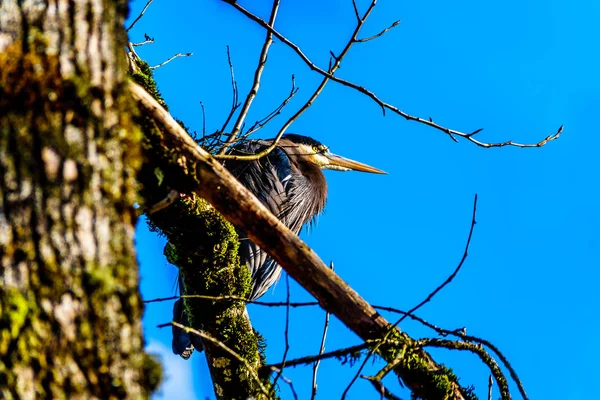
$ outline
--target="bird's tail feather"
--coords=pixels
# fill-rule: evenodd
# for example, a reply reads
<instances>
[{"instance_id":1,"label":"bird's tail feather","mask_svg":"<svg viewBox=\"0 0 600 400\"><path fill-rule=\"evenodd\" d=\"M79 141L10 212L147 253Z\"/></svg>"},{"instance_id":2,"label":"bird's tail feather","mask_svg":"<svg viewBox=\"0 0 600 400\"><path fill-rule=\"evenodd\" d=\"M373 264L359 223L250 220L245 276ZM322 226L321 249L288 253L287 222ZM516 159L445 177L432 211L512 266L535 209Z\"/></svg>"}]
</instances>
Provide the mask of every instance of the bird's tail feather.
<instances>
[{"instance_id":1,"label":"bird's tail feather","mask_svg":"<svg viewBox=\"0 0 600 400\"><path fill-rule=\"evenodd\" d=\"M201 339L197 335L191 334L180 328L172 325L172 349L173 353L178 355L187 360L195 350L202 352L203 348ZM190 326L189 320L183 304L183 299L179 298L174 304L173 309L173 321L187 327ZM177 281L180 293L183 294L183 284L181 278L181 274L179 274Z\"/></svg>"},{"instance_id":2,"label":"bird's tail feather","mask_svg":"<svg viewBox=\"0 0 600 400\"><path fill-rule=\"evenodd\" d=\"M176 326L172 326L172 352L181 356L182 358L187 359L191 356L195 348L193 344L189 333L182 329ZM189 326L189 322L183 306L183 299L179 298L174 304L173 309L173 321L185 326Z\"/></svg>"}]
</instances>

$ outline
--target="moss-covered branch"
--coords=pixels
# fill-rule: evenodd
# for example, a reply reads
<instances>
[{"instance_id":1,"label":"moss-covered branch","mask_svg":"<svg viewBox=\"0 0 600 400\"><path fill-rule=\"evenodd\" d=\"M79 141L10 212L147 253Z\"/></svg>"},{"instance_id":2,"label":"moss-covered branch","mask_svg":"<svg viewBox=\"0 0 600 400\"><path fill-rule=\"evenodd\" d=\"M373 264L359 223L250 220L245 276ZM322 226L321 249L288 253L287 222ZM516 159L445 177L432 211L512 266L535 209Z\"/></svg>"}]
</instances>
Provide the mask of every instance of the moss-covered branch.
<instances>
[{"instance_id":1,"label":"moss-covered branch","mask_svg":"<svg viewBox=\"0 0 600 400\"><path fill-rule=\"evenodd\" d=\"M173 188L184 194L170 206L148 216L151 228L166 236L169 242L165 250L168 260L179 268L185 294L192 295L246 297L251 289L250 273L245 265L240 265L238 254L238 236L233 226L205 200L195 195L194 191L200 184L195 174L194 163L169 140L170 136L153 118L142 111L139 118L143 127L145 160L140 177L143 186L141 193L147 205L151 205L159 201ZM263 363L259 350L259 344L245 309L245 303L239 300L217 301L198 298L186 298L184 305L192 329L205 332L229 348L246 362L241 362L229 352L209 341L203 341L216 395L221 399L245 399L249 397L264 398L263 387L270 388L267 377L261 377L266 381L259 384L253 377ZM142 61L135 59L133 78L163 104L148 65Z\"/></svg>"}]
</instances>

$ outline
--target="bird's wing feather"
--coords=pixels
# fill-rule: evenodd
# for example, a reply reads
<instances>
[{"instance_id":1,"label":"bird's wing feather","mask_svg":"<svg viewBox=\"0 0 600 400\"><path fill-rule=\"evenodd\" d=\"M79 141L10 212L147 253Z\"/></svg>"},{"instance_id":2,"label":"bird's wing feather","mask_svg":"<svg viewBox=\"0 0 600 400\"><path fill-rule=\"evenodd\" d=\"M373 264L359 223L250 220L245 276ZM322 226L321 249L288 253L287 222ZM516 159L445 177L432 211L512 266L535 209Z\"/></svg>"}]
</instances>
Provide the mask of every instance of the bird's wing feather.
<instances>
[{"instance_id":1,"label":"bird's wing feather","mask_svg":"<svg viewBox=\"0 0 600 400\"><path fill-rule=\"evenodd\" d=\"M225 165L235 177L248 189L277 217L282 218L289 202L288 196L293 180L293 169L286 153L279 148L275 148L269 155L258 160L229 162ZM240 242L239 254L241 263L247 263L252 276L254 284L250 299L254 300L260 297L266 292L273 282L277 280L281 273L281 268L268 254L250 240L244 232L238 231ZM267 144L257 141L250 141L237 145L236 150L240 153L253 154L263 149ZM283 222L293 231L297 234L303 224L284 220Z\"/></svg>"}]
</instances>

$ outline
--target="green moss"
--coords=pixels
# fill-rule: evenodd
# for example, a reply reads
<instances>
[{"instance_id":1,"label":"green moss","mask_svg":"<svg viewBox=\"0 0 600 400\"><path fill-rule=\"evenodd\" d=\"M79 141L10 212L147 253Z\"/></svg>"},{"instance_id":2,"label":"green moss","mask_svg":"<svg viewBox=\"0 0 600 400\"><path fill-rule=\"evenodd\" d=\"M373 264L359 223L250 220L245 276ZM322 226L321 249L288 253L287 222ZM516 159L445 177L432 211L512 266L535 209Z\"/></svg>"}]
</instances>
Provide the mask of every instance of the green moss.
<instances>
[{"instance_id":1,"label":"green moss","mask_svg":"<svg viewBox=\"0 0 600 400\"><path fill-rule=\"evenodd\" d=\"M169 242L165 247L164 252L168 260L179 268L186 295L201 295L215 297L231 296L245 298L251 291L251 277L247 266L240 263L238 254L239 240L235 228L216 211L206 200L193 195L182 198L165 210L152 215L152 224L168 238ZM257 337L244 314L245 305L243 301L223 300L212 300L196 298L185 298L184 305L192 328L205 331L225 344L247 361L250 365L259 366L263 363L259 351ZM254 381L248 373L245 366L225 352L213 348L211 352L211 369L218 369L219 382L214 382L223 390L224 396L233 396L231 387L247 387L242 391L247 394L256 390ZM269 387L267 376L264 384Z\"/></svg>"},{"instance_id":2,"label":"green moss","mask_svg":"<svg viewBox=\"0 0 600 400\"><path fill-rule=\"evenodd\" d=\"M17 339L27 319L28 314L35 305L30 302L22 292L12 288L6 288L0 292L0 354L6 354L11 343Z\"/></svg>"},{"instance_id":3,"label":"green moss","mask_svg":"<svg viewBox=\"0 0 600 400\"><path fill-rule=\"evenodd\" d=\"M164 143L164 135L160 127L153 118L139 114L136 121L141 127L144 134L142 144L145 162L138 176L138 180L142 185L140 192L141 196L150 204L156 203L165 197L171 188L175 188L181 192L191 193L200 183L195 175L195 165L193 161L180 158L180 153ZM138 59L137 68L132 73L132 78L154 97L164 108L168 110L154 80L152 71L149 65ZM185 130L190 132L183 122L178 121ZM186 163L182 169L182 162Z\"/></svg>"},{"instance_id":4,"label":"green moss","mask_svg":"<svg viewBox=\"0 0 600 400\"><path fill-rule=\"evenodd\" d=\"M122 286L121 282L117 277L114 270L106 268L101 268L93 266L84 271L84 281L86 286L90 288L95 296L106 296L120 290Z\"/></svg>"},{"instance_id":5,"label":"green moss","mask_svg":"<svg viewBox=\"0 0 600 400\"><path fill-rule=\"evenodd\" d=\"M168 107L158 89L157 84L153 76L153 72L150 66L147 62L138 59L136 63L139 69L133 72L132 75L133 79L147 91L151 95L168 111Z\"/></svg>"},{"instance_id":6,"label":"green moss","mask_svg":"<svg viewBox=\"0 0 600 400\"><path fill-rule=\"evenodd\" d=\"M431 370L428 359L424 358L422 350L416 347L413 340L399 330L395 330L389 334L387 343L380 346L377 351L378 355L388 362L398 362L395 369L399 370L405 382L429 382L430 384L426 386L409 385L413 388L411 398L415 400L441 400L450 399L454 391L454 384L458 384L458 379L451 369L441 365L439 370ZM466 399L473 400L478 399L470 388L462 392ZM399 363L397 359L400 358Z\"/></svg>"},{"instance_id":7,"label":"green moss","mask_svg":"<svg viewBox=\"0 0 600 400\"><path fill-rule=\"evenodd\" d=\"M157 355L153 354L147 354L144 356L143 367L144 375L146 378L146 382L144 386L148 389L150 393L155 391L160 385L163 379L163 372L161 364L159 359Z\"/></svg>"}]
</instances>

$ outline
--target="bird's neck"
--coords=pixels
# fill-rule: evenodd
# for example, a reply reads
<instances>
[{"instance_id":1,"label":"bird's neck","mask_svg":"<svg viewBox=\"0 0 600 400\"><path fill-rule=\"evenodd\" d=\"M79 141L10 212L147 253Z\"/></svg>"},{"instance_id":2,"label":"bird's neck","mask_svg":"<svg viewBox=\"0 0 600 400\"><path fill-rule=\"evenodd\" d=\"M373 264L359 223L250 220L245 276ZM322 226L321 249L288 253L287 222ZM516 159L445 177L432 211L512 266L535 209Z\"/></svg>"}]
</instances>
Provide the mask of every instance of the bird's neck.
<instances>
[{"instance_id":1,"label":"bird's neck","mask_svg":"<svg viewBox=\"0 0 600 400\"><path fill-rule=\"evenodd\" d=\"M306 180L307 185L310 185L311 190L310 191L314 196L313 204L311 208L315 215L321 213L325 207L328 191L328 187L326 179L321 169L317 166L313 164L303 163L299 163L296 165Z\"/></svg>"}]
</instances>

